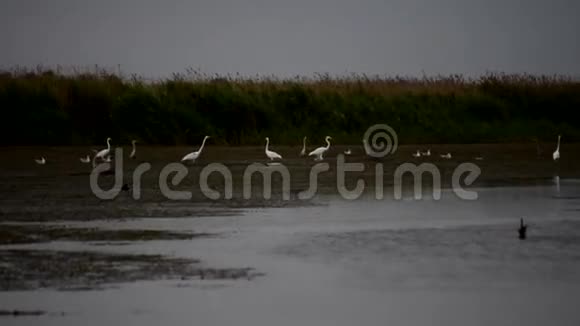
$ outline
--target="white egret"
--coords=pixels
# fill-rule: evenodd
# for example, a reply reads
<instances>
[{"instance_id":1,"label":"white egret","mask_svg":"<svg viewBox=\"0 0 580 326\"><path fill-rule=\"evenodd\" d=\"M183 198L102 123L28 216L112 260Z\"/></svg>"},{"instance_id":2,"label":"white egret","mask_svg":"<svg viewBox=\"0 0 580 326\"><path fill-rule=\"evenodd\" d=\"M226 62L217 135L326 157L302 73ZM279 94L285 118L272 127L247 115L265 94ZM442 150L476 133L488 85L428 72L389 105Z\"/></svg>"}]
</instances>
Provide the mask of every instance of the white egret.
<instances>
[{"instance_id":1,"label":"white egret","mask_svg":"<svg viewBox=\"0 0 580 326\"><path fill-rule=\"evenodd\" d=\"M43 157L39 158L41 159L35 159L35 162L40 165L44 165L46 162L45 158Z\"/></svg>"},{"instance_id":2,"label":"white egret","mask_svg":"<svg viewBox=\"0 0 580 326\"><path fill-rule=\"evenodd\" d=\"M265 153L267 157L271 160L278 159L282 159L282 156L275 152L269 150L269 137L264 138L266 139Z\"/></svg>"},{"instance_id":3,"label":"white egret","mask_svg":"<svg viewBox=\"0 0 580 326\"><path fill-rule=\"evenodd\" d=\"M416 158L421 157L421 154L419 150L417 150L416 153L413 153L412 156Z\"/></svg>"},{"instance_id":4,"label":"white egret","mask_svg":"<svg viewBox=\"0 0 580 326\"><path fill-rule=\"evenodd\" d=\"M87 156L83 158L81 156L80 161L82 163L90 163L91 159L90 160L90 155L87 155Z\"/></svg>"},{"instance_id":5,"label":"white egret","mask_svg":"<svg viewBox=\"0 0 580 326\"><path fill-rule=\"evenodd\" d=\"M452 158L450 157L452 157L450 153L446 153L448 154L444 154L440 155L441 158L450 159Z\"/></svg>"},{"instance_id":6,"label":"white egret","mask_svg":"<svg viewBox=\"0 0 580 326\"><path fill-rule=\"evenodd\" d=\"M323 160L323 154L329 149L330 145L330 140L333 139L329 136L326 136L325 139L327 146L317 148L309 153L308 156L316 156L315 159L317 161Z\"/></svg>"},{"instance_id":7,"label":"white egret","mask_svg":"<svg viewBox=\"0 0 580 326\"><path fill-rule=\"evenodd\" d=\"M189 161L196 162L194 161L198 158L202 151L204 147L206 140L211 137L206 135L204 138L200 147L197 151L192 152L184 156L181 161Z\"/></svg>"},{"instance_id":8,"label":"white egret","mask_svg":"<svg viewBox=\"0 0 580 326\"><path fill-rule=\"evenodd\" d=\"M430 149L429 149L425 152L421 152L421 155L424 156L430 156L431 154Z\"/></svg>"},{"instance_id":9,"label":"white egret","mask_svg":"<svg viewBox=\"0 0 580 326\"><path fill-rule=\"evenodd\" d=\"M303 147L300 153L300 156L305 156L306 152L306 141L307 137L305 136L303 139Z\"/></svg>"},{"instance_id":10,"label":"white egret","mask_svg":"<svg viewBox=\"0 0 580 326\"><path fill-rule=\"evenodd\" d=\"M96 153L94 159L97 159L98 158L102 160L105 160L105 156L108 156L110 152L111 147L110 145L110 141L113 140L109 137L108 136L106 143L107 141L107 149L104 149Z\"/></svg>"},{"instance_id":11,"label":"white egret","mask_svg":"<svg viewBox=\"0 0 580 326\"><path fill-rule=\"evenodd\" d=\"M560 143L561 135L558 136L558 141L556 150L553 153L553 160L555 161L559 160L560 156L559 147L560 149Z\"/></svg>"},{"instance_id":12,"label":"white egret","mask_svg":"<svg viewBox=\"0 0 580 326\"><path fill-rule=\"evenodd\" d=\"M132 140L132 152L130 153L130 157L131 159L135 159L136 157L136 145L137 141L136 140Z\"/></svg>"}]
</instances>

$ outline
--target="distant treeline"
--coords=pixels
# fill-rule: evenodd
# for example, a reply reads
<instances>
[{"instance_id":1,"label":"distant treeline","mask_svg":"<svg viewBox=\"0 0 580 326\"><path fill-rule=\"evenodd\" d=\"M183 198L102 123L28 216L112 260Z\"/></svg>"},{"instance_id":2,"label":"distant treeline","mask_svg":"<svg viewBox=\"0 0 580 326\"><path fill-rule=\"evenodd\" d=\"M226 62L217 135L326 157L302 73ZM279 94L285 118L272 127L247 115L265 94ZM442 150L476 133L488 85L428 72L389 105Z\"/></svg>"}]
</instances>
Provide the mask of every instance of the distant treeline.
<instances>
[{"instance_id":1,"label":"distant treeline","mask_svg":"<svg viewBox=\"0 0 580 326\"><path fill-rule=\"evenodd\" d=\"M310 142L322 144L324 135L331 135L336 143L359 144L366 129L376 123L386 123L397 131L400 143L455 143L530 142L535 139L555 141L558 133L567 141L580 141L580 82L566 77L521 75L490 74L477 79L467 79L458 75L431 78L377 77L355 75L343 78L320 75L312 78L278 79L271 77L242 78L235 76L209 76L190 71L165 80L149 81L133 76L129 78L103 70L70 74L43 68L0 71L1 145L46 145L103 144L108 136L118 144L137 139L143 144L199 144L204 135L212 135L213 144L248 145L262 144L266 135L276 144L300 145L303 136L309 136Z\"/></svg>"}]
</instances>

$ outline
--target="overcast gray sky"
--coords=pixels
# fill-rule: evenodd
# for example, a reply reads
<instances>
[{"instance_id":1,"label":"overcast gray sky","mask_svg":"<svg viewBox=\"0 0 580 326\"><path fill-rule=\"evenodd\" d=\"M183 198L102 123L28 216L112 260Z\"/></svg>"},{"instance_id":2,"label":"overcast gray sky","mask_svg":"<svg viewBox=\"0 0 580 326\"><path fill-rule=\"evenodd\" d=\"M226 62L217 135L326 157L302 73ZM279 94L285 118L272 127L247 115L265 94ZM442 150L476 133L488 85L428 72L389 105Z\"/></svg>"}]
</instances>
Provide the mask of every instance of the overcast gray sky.
<instances>
[{"instance_id":1,"label":"overcast gray sky","mask_svg":"<svg viewBox=\"0 0 580 326\"><path fill-rule=\"evenodd\" d=\"M321 72L339 74L347 72L409 75L463 73L472 75L493 71L580 75L580 0L376 0L344 1L316 0L100 0L0 0L0 65L5 68L15 65L47 65L84 66L96 64L109 67L120 65L123 71L154 77L165 76L173 72L184 72L187 67L193 67L209 73L273 74L283 76Z\"/></svg>"}]
</instances>

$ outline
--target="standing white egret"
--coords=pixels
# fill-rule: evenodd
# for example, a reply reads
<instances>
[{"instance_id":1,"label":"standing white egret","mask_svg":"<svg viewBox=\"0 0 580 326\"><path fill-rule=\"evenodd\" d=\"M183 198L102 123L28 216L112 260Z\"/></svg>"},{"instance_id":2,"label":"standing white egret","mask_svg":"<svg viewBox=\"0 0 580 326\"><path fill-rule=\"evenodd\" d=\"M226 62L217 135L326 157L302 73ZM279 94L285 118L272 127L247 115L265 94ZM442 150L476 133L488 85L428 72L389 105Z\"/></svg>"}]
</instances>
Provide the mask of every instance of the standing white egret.
<instances>
[{"instance_id":1,"label":"standing white egret","mask_svg":"<svg viewBox=\"0 0 580 326\"><path fill-rule=\"evenodd\" d=\"M130 153L130 157L131 159L135 159L136 157L136 145L137 141L136 140L132 140L132 152Z\"/></svg>"},{"instance_id":2,"label":"standing white egret","mask_svg":"<svg viewBox=\"0 0 580 326\"><path fill-rule=\"evenodd\" d=\"M323 154L329 149L330 145L330 140L333 139L329 136L326 136L325 139L327 146L317 148L309 153L308 156L316 156L315 159L317 161L323 160Z\"/></svg>"},{"instance_id":3,"label":"standing white egret","mask_svg":"<svg viewBox=\"0 0 580 326\"><path fill-rule=\"evenodd\" d=\"M90 155L87 155L87 156L83 158L81 156L80 161L82 163L90 163L91 159L90 160Z\"/></svg>"},{"instance_id":4,"label":"standing white egret","mask_svg":"<svg viewBox=\"0 0 580 326\"><path fill-rule=\"evenodd\" d=\"M110 145L110 141L113 140L109 137L108 136L106 143L107 141L107 149L104 149L96 153L94 159L97 159L98 158L104 161L105 161L105 156L108 156L110 152L111 147Z\"/></svg>"},{"instance_id":5,"label":"standing white egret","mask_svg":"<svg viewBox=\"0 0 580 326\"><path fill-rule=\"evenodd\" d=\"M553 160L555 161L559 160L560 156L559 147L560 149L560 143L561 135L558 135L558 141L556 150L553 153Z\"/></svg>"},{"instance_id":6,"label":"standing white egret","mask_svg":"<svg viewBox=\"0 0 580 326\"><path fill-rule=\"evenodd\" d=\"M211 137L206 135L204 138L200 147L197 151L192 152L184 156L181 161L189 161L196 162L194 161L198 158L202 151L204 147L206 140Z\"/></svg>"},{"instance_id":7,"label":"standing white egret","mask_svg":"<svg viewBox=\"0 0 580 326\"><path fill-rule=\"evenodd\" d=\"M303 139L303 147L300 153L300 156L305 156L306 152L306 141L307 137L305 136Z\"/></svg>"},{"instance_id":8,"label":"standing white egret","mask_svg":"<svg viewBox=\"0 0 580 326\"><path fill-rule=\"evenodd\" d=\"M439 156L442 158L449 159L451 159L451 157L452 157L450 153L445 154Z\"/></svg>"},{"instance_id":9,"label":"standing white egret","mask_svg":"<svg viewBox=\"0 0 580 326\"><path fill-rule=\"evenodd\" d=\"M264 138L266 139L265 153L267 157L271 160L278 159L282 159L282 156L275 152L269 150L269 137Z\"/></svg>"},{"instance_id":10,"label":"standing white egret","mask_svg":"<svg viewBox=\"0 0 580 326\"><path fill-rule=\"evenodd\" d=\"M416 153L413 153L412 156L416 158L421 157L421 154L419 150L417 150Z\"/></svg>"},{"instance_id":11,"label":"standing white egret","mask_svg":"<svg viewBox=\"0 0 580 326\"><path fill-rule=\"evenodd\" d=\"M35 162L40 165L44 165L46 162L45 158L43 157L39 158L41 159L35 159Z\"/></svg>"}]
</instances>

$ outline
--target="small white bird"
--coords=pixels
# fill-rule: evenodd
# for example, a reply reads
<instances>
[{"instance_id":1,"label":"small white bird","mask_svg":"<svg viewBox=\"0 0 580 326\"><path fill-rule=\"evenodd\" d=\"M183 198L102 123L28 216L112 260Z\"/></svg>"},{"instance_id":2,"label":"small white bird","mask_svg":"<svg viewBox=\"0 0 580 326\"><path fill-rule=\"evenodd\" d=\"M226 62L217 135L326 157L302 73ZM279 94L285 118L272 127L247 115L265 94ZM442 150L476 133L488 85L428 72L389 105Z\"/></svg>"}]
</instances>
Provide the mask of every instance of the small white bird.
<instances>
[{"instance_id":1,"label":"small white bird","mask_svg":"<svg viewBox=\"0 0 580 326\"><path fill-rule=\"evenodd\" d=\"M421 154L419 150L417 150L416 153L413 153L412 156L416 158L421 157Z\"/></svg>"},{"instance_id":2,"label":"small white bird","mask_svg":"<svg viewBox=\"0 0 580 326\"><path fill-rule=\"evenodd\" d=\"M136 140L132 140L132 152L130 153L130 157L131 159L135 159L136 157L136 145L137 141Z\"/></svg>"},{"instance_id":3,"label":"small white bird","mask_svg":"<svg viewBox=\"0 0 580 326\"><path fill-rule=\"evenodd\" d=\"M344 151L345 156L346 155L351 155L351 153L352 153L350 148Z\"/></svg>"},{"instance_id":4,"label":"small white bird","mask_svg":"<svg viewBox=\"0 0 580 326\"><path fill-rule=\"evenodd\" d=\"M94 159L98 159L97 158L102 160L105 161L105 156L107 156L109 155L111 146L110 145L110 141L113 140L109 137L108 136L106 143L107 141L107 148L100 151L96 153Z\"/></svg>"},{"instance_id":5,"label":"small white bird","mask_svg":"<svg viewBox=\"0 0 580 326\"><path fill-rule=\"evenodd\" d=\"M35 162L40 165L44 165L46 162L45 158L43 157L39 158L41 159L35 159Z\"/></svg>"},{"instance_id":6,"label":"small white bird","mask_svg":"<svg viewBox=\"0 0 580 326\"><path fill-rule=\"evenodd\" d=\"M307 137L305 136L303 139L303 147L300 153L300 156L305 156L306 154L306 141Z\"/></svg>"},{"instance_id":7,"label":"small white bird","mask_svg":"<svg viewBox=\"0 0 580 326\"><path fill-rule=\"evenodd\" d=\"M329 149L330 145L330 140L333 139L329 136L326 136L325 139L327 146L317 148L309 153L308 156L315 156L315 161L318 161L323 160L323 154Z\"/></svg>"},{"instance_id":8,"label":"small white bird","mask_svg":"<svg viewBox=\"0 0 580 326\"><path fill-rule=\"evenodd\" d=\"M278 159L282 159L282 156L275 152L269 150L269 137L264 138L266 139L265 153L267 157L271 160Z\"/></svg>"},{"instance_id":9,"label":"small white bird","mask_svg":"<svg viewBox=\"0 0 580 326\"><path fill-rule=\"evenodd\" d=\"M450 159L452 158L450 157L452 157L450 153L446 153L448 154L444 154L440 155L441 158Z\"/></svg>"},{"instance_id":10,"label":"small white bird","mask_svg":"<svg viewBox=\"0 0 580 326\"><path fill-rule=\"evenodd\" d=\"M425 152L421 152L421 155L424 156L430 156L431 154L430 149L429 149Z\"/></svg>"},{"instance_id":11,"label":"small white bird","mask_svg":"<svg viewBox=\"0 0 580 326\"><path fill-rule=\"evenodd\" d=\"M556 150L553 153L553 160L555 161L559 160L560 156L560 152L559 151L561 135L558 135L558 141Z\"/></svg>"},{"instance_id":12,"label":"small white bird","mask_svg":"<svg viewBox=\"0 0 580 326\"><path fill-rule=\"evenodd\" d=\"M204 147L206 140L211 137L206 135L203 140L202 143L202 144L198 150L190 153L184 156L181 161L190 161L193 163L200 155Z\"/></svg>"},{"instance_id":13,"label":"small white bird","mask_svg":"<svg viewBox=\"0 0 580 326\"><path fill-rule=\"evenodd\" d=\"M81 156L80 161L82 163L89 163L91 162L90 155L87 155L87 156L83 158Z\"/></svg>"}]
</instances>

